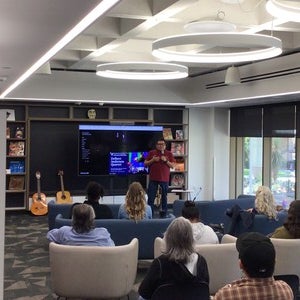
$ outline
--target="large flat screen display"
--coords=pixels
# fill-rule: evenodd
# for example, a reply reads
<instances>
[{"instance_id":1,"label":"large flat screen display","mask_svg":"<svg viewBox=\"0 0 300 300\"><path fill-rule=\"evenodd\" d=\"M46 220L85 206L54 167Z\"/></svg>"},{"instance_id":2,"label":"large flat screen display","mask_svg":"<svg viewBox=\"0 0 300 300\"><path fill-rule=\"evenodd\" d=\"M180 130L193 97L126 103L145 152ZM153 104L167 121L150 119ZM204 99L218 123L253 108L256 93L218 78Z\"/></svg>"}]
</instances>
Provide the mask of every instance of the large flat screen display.
<instances>
[{"instance_id":1,"label":"large flat screen display","mask_svg":"<svg viewBox=\"0 0 300 300\"><path fill-rule=\"evenodd\" d=\"M143 163L150 149L154 148L156 140L162 137L163 126L148 126L126 125L94 125L84 124L79 126L79 160L78 169L79 175L119 175L142 174L147 174L148 170Z\"/></svg>"}]
</instances>

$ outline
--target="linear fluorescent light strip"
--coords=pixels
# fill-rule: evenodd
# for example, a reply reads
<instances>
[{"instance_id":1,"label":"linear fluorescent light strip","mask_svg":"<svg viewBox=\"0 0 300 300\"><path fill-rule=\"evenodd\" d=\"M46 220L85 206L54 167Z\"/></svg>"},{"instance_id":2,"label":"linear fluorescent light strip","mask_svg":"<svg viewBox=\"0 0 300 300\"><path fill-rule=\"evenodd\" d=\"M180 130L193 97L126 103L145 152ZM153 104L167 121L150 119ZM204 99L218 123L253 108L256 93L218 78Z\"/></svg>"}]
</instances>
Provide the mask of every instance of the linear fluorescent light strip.
<instances>
[{"instance_id":1,"label":"linear fluorescent light strip","mask_svg":"<svg viewBox=\"0 0 300 300\"><path fill-rule=\"evenodd\" d=\"M44 64L59 51L97 19L105 13L121 0L103 0L87 15L73 28L57 43L43 56L37 61L22 75L10 86L0 95L0 98L3 98L18 86L38 69Z\"/></svg>"},{"instance_id":2,"label":"linear fluorescent light strip","mask_svg":"<svg viewBox=\"0 0 300 300\"><path fill-rule=\"evenodd\" d=\"M118 63L107 63L98 65L96 75L103 77L116 79L139 80L167 80L184 78L188 76L188 68L185 66L169 63L162 63L152 62L154 63L146 62L120 62Z\"/></svg>"},{"instance_id":3,"label":"linear fluorescent light strip","mask_svg":"<svg viewBox=\"0 0 300 300\"><path fill-rule=\"evenodd\" d=\"M266 8L269 13L273 16L280 19L284 19L289 21L300 22L300 6L298 1L289 1L269 0L266 5Z\"/></svg>"}]
</instances>

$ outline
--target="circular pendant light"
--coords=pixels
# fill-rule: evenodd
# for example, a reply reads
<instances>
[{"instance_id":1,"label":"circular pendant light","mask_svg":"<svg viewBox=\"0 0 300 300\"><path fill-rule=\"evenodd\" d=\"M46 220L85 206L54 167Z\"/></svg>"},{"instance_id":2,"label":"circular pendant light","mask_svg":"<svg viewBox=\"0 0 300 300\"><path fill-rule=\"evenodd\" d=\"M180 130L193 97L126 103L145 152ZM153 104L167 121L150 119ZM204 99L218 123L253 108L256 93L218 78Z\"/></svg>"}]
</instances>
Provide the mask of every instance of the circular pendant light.
<instances>
[{"instance_id":1,"label":"circular pendant light","mask_svg":"<svg viewBox=\"0 0 300 300\"><path fill-rule=\"evenodd\" d=\"M232 23L222 21L214 20L207 20L203 21L197 21L189 23L184 26L184 30L189 33L195 33L214 32L232 32L236 30L236 25Z\"/></svg>"},{"instance_id":2,"label":"circular pendant light","mask_svg":"<svg viewBox=\"0 0 300 300\"><path fill-rule=\"evenodd\" d=\"M273 16L278 18L296 22L300 22L300 3L299 1L295 1L275 0L269 0L266 5L266 8L269 13Z\"/></svg>"},{"instance_id":3,"label":"circular pendant light","mask_svg":"<svg viewBox=\"0 0 300 300\"><path fill-rule=\"evenodd\" d=\"M278 55L282 53L282 43L280 39L270 36L258 34L251 34L231 32L209 32L207 33L201 33L172 36L159 39L153 42L152 47L152 54L157 57L163 60L196 63L230 63L252 61L270 58ZM199 47L205 47L207 51L203 52L187 51L186 46L194 46ZM181 51L179 46L185 46L185 49ZM233 51L235 47L238 51Z\"/></svg>"},{"instance_id":4,"label":"circular pendant light","mask_svg":"<svg viewBox=\"0 0 300 300\"><path fill-rule=\"evenodd\" d=\"M96 74L102 77L118 79L139 80L167 80L184 78L188 76L188 68L185 66L170 63L148 62L120 62L116 63L112 63L98 64Z\"/></svg>"}]
</instances>

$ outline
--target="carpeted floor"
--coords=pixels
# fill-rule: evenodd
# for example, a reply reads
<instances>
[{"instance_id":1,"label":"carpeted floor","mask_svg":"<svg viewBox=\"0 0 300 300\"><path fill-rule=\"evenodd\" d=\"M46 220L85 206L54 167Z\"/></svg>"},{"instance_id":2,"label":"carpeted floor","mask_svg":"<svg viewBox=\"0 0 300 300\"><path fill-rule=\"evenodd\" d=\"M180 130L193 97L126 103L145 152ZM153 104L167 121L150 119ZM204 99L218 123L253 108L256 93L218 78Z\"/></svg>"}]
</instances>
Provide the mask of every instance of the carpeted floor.
<instances>
[{"instance_id":1,"label":"carpeted floor","mask_svg":"<svg viewBox=\"0 0 300 300\"><path fill-rule=\"evenodd\" d=\"M52 299L58 298L51 290L50 274L48 248L48 242L45 237L48 229L47 216L34 216L28 212L15 212L7 211L6 215L5 242L4 299L24 300L29 299L33 300ZM140 282L147 271L150 261L139 261L136 283L133 290L130 294L130 300L137 300L137 289Z\"/></svg>"}]
</instances>

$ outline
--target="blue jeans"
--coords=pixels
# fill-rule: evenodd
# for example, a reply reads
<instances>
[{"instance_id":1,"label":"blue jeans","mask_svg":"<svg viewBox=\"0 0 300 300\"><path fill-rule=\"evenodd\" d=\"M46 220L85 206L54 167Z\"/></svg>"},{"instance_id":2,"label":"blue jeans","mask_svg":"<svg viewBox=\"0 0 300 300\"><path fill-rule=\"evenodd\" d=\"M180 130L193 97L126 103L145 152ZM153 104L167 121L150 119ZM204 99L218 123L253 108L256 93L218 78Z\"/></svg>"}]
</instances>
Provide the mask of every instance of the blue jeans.
<instances>
[{"instance_id":1,"label":"blue jeans","mask_svg":"<svg viewBox=\"0 0 300 300\"><path fill-rule=\"evenodd\" d=\"M167 195L169 186L167 182L154 181L150 180L148 187L148 204L151 206L152 210L152 214L154 214L154 202L156 195L158 187L159 185L161 188L161 210L166 213L167 211Z\"/></svg>"}]
</instances>

